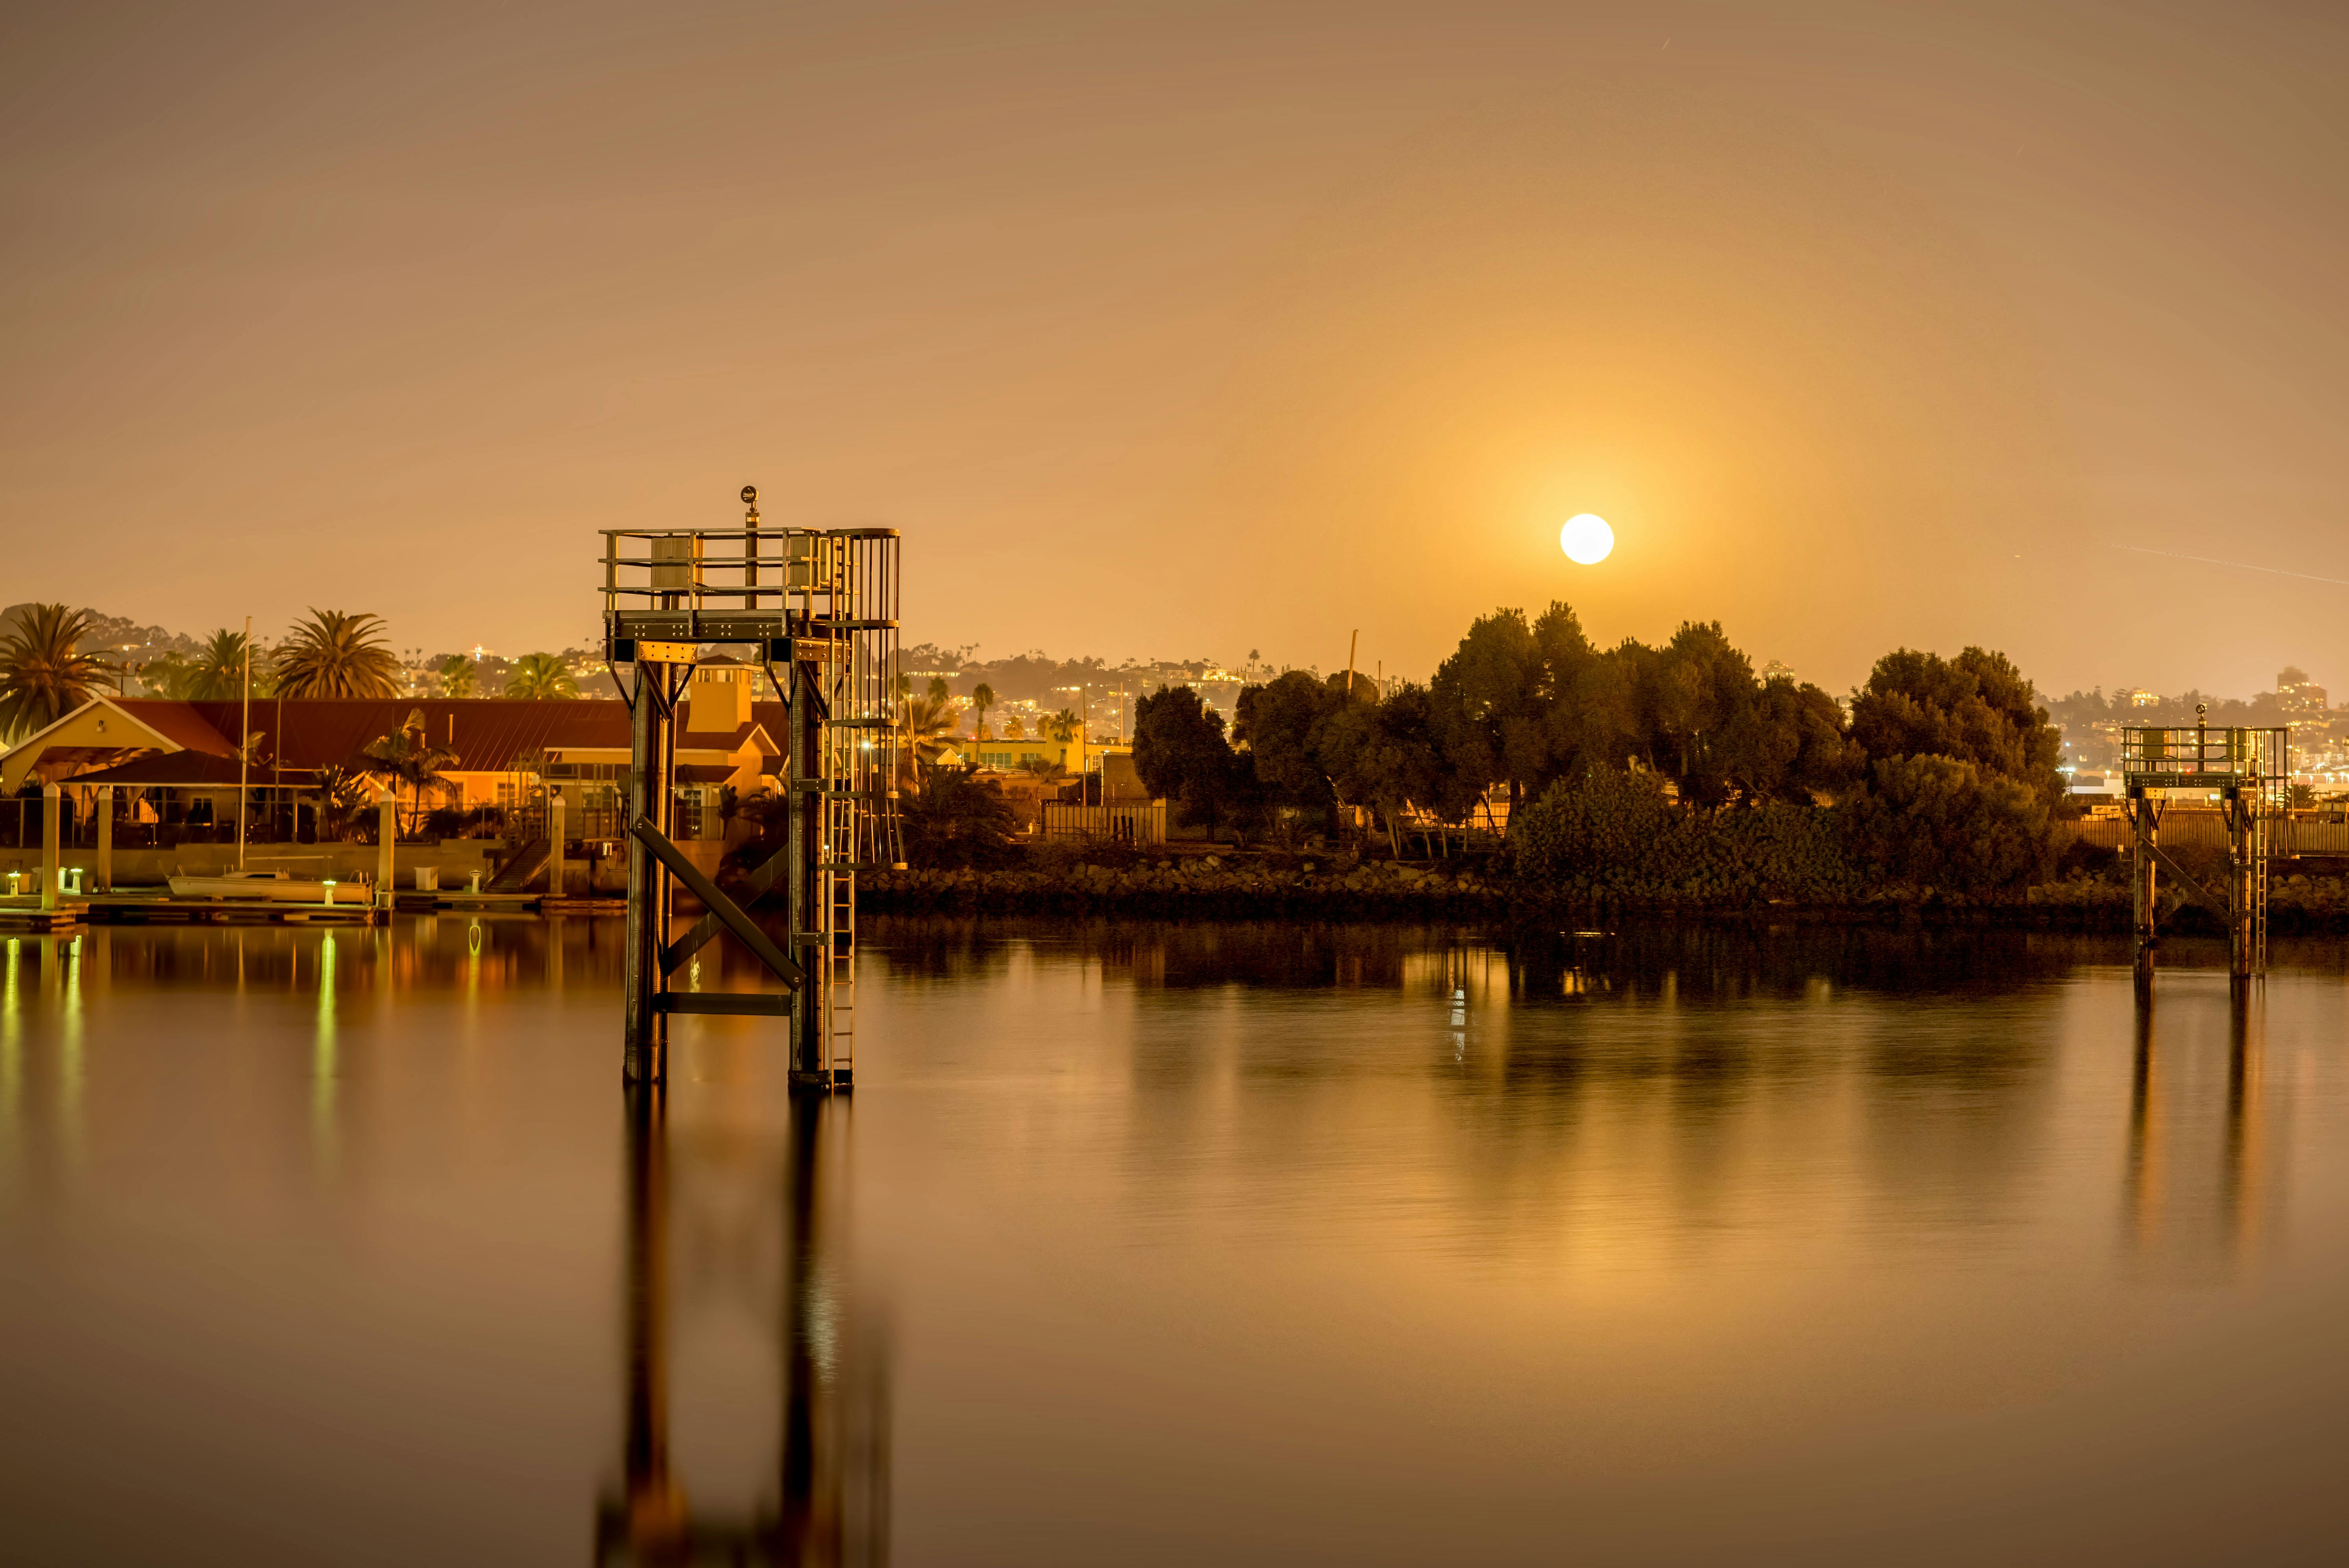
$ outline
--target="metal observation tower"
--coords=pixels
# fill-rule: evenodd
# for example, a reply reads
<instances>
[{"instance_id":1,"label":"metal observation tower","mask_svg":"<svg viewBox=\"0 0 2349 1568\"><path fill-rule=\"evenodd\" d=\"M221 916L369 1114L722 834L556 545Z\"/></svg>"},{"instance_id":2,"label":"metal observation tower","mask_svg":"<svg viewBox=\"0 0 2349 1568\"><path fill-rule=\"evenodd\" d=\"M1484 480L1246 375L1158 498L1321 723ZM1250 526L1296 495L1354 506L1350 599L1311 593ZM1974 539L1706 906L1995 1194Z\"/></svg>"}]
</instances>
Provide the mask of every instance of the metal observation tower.
<instances>
[{"instance_id":1,"label":"metal observation tower","mask_svg":"<svg viewBox=\"0 0 2349 1568\"><path fill-rule=\"evenodd\" d=\"M2288 820L2290 777L2289 730L2278 728L2212 730L2200 722L2191 727L2123 729L2123 774L2132 846L2133 920L2141 970L2148 965L2156 936L2157 867L2165 870L2224 919L2230 940L2230 973L2240 977L2265 972L2267 958L2270 862L2279 847L2280 829ZM2159 845L2159 828L2169 794L2217 794L2228 838L2227 882L2222 893L2207 888L2188 873Z\"/></svg>"},{"instance_id":2,"label":"metal observation tower","mask_svg":"<svg viewBox=\"0 0 2349 1568\"><path fill-rule=\"evenodd\" d=\"M744 525L731 530L604 530L605 653L612 667L633 666L633 684L622 683L632 714L623 1074L629 1085L665 1082L667 1018L676 1013L748 1013L788 1019L791 1083L804 1089L847 1089L854 1081L856 871L902 864L896 804L901 734L894 713L898 690L899 535L892 529L761 529L753 488L743 488ZM739 651L764 668L788 709L782 742L786 842L748 881L752 898L780 888L786 919L781 945L674 843L678 711L698 659L720 650ZM700 992L673 989L670 977L723 928L752 953L789 992ZM700 900L708 913L672 940L671 894L679 883Z\"/></svg>"}]
</instances>

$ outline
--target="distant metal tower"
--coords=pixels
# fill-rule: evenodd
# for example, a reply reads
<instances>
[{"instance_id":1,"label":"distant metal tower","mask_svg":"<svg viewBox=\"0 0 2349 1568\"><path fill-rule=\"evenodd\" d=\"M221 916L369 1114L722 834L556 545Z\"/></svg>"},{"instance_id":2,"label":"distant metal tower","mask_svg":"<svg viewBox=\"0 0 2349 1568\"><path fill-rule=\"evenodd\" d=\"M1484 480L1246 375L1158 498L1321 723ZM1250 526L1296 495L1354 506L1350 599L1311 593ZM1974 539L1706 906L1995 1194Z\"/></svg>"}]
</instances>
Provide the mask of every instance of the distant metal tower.
<instances>
[{"instance_id":1,"label":"distant metal tower","mask_svg":"<svg viewBox=\"0 0 2349 1568\"><path fill-rule=\"evenodd\" d=\"M902 865L896 804L901 736L897 722L899 540L895 530L761 528L754 488L744 487L741 529L604 530L605 653L613 668L634 667L632 737L624 1077L629 1083L665 1081L667 1016L681 1012L758 1013L789 1018L792 1083L816 1089L847 1088L853 1081L855 963L855 872L864 867ZM748 881L753 898L780 887L787 919L781 947L674 844L676 729L694 665L706 649L750 649L787 705L785 752L786 846ZM669 977L722 928L737 937L790 992L789 995L673 991ZM672 880L698 897L709 913L674 940L669 940Z\"/></svg>"},{"instance_id":2,"label":"distant metal tower","mask_svg":"<svg viewBox=\"0 0 2349 1568\"><path fill-rule=\"evenodd\" d=\"M2289 730L2282 728L2212 730L2199 721L2194 727L2131 727L2123 729L2123 772L2133 851L2133 919L2141 966L2147 963L2156 935L2157 867L2164 867L2225 919L2229 934L2231 973L2241 977L2264 972L2267 959L2269 868L2289 806L2290 772ZM2171 792L2218 794L2229 841L2228 882L2222 898L2187 874L2160 846L2158 829Z\"/></svg>"}]
</instances>

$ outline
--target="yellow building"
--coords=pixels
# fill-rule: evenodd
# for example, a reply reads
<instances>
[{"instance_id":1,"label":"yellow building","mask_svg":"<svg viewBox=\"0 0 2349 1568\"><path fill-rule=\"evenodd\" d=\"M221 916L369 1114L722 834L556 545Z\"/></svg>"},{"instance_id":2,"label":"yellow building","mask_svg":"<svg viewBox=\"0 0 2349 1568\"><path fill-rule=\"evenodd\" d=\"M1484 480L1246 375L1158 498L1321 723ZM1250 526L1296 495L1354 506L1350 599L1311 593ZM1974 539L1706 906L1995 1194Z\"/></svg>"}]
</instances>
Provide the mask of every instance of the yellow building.
<instances>
[{"instance_id":1,"label":"yellow building","mask_svg":"<svg viewBox=\"0 0 2349 1568\"><path fill-rule=\"evenodd\" d=\"M966 736L950 739L939 760L957 766L975 761L979 767L1006 771L1023 769L1031 760L1041 759L1058 763L1071 774L1084 774L1104 749L1080 736L1065 742L1037 735L1017 740L995 738L976 742Z\"/></svg>"}]
</instances>

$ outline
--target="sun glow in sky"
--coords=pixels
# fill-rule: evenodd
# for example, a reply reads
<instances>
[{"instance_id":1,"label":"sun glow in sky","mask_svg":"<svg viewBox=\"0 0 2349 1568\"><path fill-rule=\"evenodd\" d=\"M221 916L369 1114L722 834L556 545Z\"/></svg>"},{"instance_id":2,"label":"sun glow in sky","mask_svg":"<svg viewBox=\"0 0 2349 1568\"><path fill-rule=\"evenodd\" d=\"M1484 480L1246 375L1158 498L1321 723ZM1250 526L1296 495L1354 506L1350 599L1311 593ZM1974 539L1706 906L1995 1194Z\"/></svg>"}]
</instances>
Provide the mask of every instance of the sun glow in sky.
<instances>
[{"instance_id":1,"label":"sun glow in sky","mask_svg":"<svg viewBox=\"0 0 2349 1568\"><path fill-rule=\"evenodd\" d=\"M1578 511L1633 519L1635 546L1559 582L1595 638L1658 639L1695 618L1840 690L1890 647L2000 647L2048 691L2119 682L2247 691L2291 662L2341 685L2349 652L2337 585L2189 562L2212 515L2263 518L2248 566L2348 576L2345 327L2330 292L2349 233L2337 148L2349 143L2349 35L2320 7L1967 6L1913 0L1792 0L1785 9L1684 0L1650 8L1504 0L1453 10L1361 0L1340 29L1295 0L1240 7L583 5L299 7L233 1L223 7L26 7L0 59L1 234L0 524L16 600L55 597L199 635L252 616L269 638L313 606L387 616L399 647L558 649L598 639L597 528L735 524L746 481L776 524L904 529L905 640L1106 657L1242 656L1333 668L1349 654L1423 679L1477 615L1526 601L1540 538ZM2193 591L2210 610L2189 636L2139 614L2146 595Z\"/></svg>"}]
</instances>

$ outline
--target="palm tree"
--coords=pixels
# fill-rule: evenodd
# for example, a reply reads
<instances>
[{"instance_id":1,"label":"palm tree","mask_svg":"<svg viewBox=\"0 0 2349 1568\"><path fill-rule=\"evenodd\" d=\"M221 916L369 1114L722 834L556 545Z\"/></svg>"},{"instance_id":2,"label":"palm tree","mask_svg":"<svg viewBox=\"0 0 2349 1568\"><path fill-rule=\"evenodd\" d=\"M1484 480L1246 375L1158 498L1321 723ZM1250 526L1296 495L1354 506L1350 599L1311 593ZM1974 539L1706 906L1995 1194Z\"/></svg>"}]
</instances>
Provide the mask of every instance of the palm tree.
<instances>
[{"instance_id":1,"label":"palm tree","mask_svg":"<svg viewBox=\"0 0 2349 1568\"><path fill-rule=\"evenodd\" d=\"M440 770L459 762L454 752L431 742L421 710L411 710L399 730L364 746L362 753L383 765L378 770L411 787L415 800L409 830L413 834L422 816L422 794L428 787L445 782Z\"/></svg>"},{"instance_id":2,"label":"palm tree","mask_svg":"<svg viewBox=\"0 0 2349 1568\"><path fill-rule=\"evenodd\" d=\"M316 776L321 797L317 818L317 836L321 842L345 840L354 815L366 804L367 793L362 774L330 763L318 769Z\"/></svg>"},{"instance_id":3,"label":"palm tree","mask_svg":"<svg viewBox=\"0 0 2349 1568\"><path fill-rule=\"evenodd\" d=\"M1056 741L1066 742L1075 739L1081 727L1080 721L1071 710L1065 708L1043 721L1040 726L1044 734Z\"/></svg>"},{"instance_id":4,"label":"palm tree","mask_svg":"<svg viewBox=\"0 0 2349 1568\"><path fill-rule=\"evenodd\" d=\"M308 620L298 623L278 649L274 661L282 695L295 698L376 698L396 695L400 670L394 654L382 637L385 623L378 616L312 609Z\"/></svg>"},{"instance_id":5,"label":"palm tree","mask_svg":"<svg viewBox=\"0 0 2349 1568\"><path fill-rule=\"evenodd\" d=\"M72 609L61 603L33 603L21 610L16 630L0 639L0 735L12 739L42 729L84 703L98 690L119 690L119 667L102 656L82 653L77 644L93 630L89 611Z\"/></svg>"},{"instance_id":6,"label":"palm tree","mask_svg":"<svg viewBox=\"0 0 2349 1568\"><path fill-rule=\"evenodd\" d=\"M518 661L504 688L505 697L533 700L573 699L578 696L577 683L557 657L547 653L534 653L524 656Z\"/></svg>"},{"instance_id":7,"label":"palm tree","mask_svg":"<svg viewBox=\"0 0 2349 1568\"><path fill-rule=\"evenodd\" d=\"M438 673L444 697L454 699L471 698L477 694L479 668L474 661L460 654L448 656L439 667Z\"/></svg>"},{"instance_id":8,"label":"palm tree","mask_svg":"<svg viewBox=\"0 0 2349 1568\"><path fill-rule=\"evenodd\" d=\"M901 703L899 718L900 732L905 746L901 765L902 775L908 781L916 776L915 764L933 763L944 749L943 736L952 726L955 716L952 701L933 697L915 698L907 695Z\"/></svg>"},{"instance_id":9,"label":"palm tree","mask_svg":"<svg viewBox=\"0 0 2349 1568\"><path fill-rule=\"evenodd\" d=\"M227 701L241 695L247 654L247 639L243 633L224 628L216 629L189 664L182 691L171 694L197 701Z\"/></svg>"},{"instance_id":10,"label":"palm tree","mask_svg":"<svg viewBox=\"0 0 2349 1568\"><path fill-rule=\"evenodd\" d=\"M989 684L981 682L973 689L970 701L976 711L974 741L982 741L989 738L986 727L986 711L997 702L997 696Z\"/></svg>"}]
</instances>

